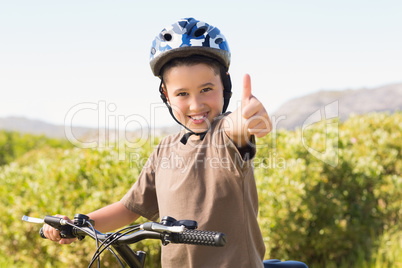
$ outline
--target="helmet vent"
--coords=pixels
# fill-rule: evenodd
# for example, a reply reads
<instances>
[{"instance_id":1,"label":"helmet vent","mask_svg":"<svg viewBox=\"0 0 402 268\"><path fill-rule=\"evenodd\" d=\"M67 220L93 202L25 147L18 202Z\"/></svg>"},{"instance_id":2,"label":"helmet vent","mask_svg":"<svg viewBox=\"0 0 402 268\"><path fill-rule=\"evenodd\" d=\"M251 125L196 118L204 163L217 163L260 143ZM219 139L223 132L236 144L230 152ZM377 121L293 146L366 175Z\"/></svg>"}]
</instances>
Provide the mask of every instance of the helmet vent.
<instances>
[{"instance_id":1,"label":"helmet vent","mask_svg":"<svg viewBox=\"0 0 402 268\"><path fill-rule=\"evenodd\" d=\"M224 41L223 40L222 38L217 38L215 41L215 43L219 45L220 44Z\"/></svg>"},{"instance_id":2,"label":"helmet vent","mask_svg":"<svg viewBox=\"0 0 402 268\"><path fill-rule=\"evenodd\" d=\"M172 35L169 33L165 33L163 36L164 40L167 41L171 41L172 39Z\"/></svg>"},{"instance_id":3,"label":"helmet vent","mask_svg":"<svg viewBox=\"0 0 402 268\"><path fill-rule=\"evenodd\" d=\"M194 32L194 36L196 37L200 37L200 36L204 35L205 31L206 33L207 28L205 27L201 27L199 28Z\"/></svg>"}]
</instances>

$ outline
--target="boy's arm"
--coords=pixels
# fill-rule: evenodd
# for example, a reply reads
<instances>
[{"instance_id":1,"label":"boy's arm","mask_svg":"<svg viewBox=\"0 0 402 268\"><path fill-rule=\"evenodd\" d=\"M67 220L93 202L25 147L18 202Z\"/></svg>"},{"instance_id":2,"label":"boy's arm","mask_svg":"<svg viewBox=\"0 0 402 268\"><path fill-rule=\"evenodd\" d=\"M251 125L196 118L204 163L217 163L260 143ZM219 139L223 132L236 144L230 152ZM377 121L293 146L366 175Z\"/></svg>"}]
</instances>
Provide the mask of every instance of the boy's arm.
<instances>
[{"instance_id":1,"label":"boy's arm","mask_svg":"<svg viewBox=\"0 0 402 268\"><path fill-rule=\"evenodd\" d=\"M239 148L245 147L249 144L251 135L255 135L257 137L262 137L268 134L272 130L272 125L267 112L261 102L256 97L251 94L251 81L250 77L247 73L244 77L243 83L242 106L226 117L224 126L226 134L231 138L235 145Z\"/></svg>"},{"instance_id":2,"label":"boy's arm","mask_svg":"<svg viewBox=\"0 0 402 268\"><path fill-rule=\"evenodd\" d=\"M98 231L103 232L109 232L127 225L133 222L139 218L139 215L126 208L121 202L117 202L102 208L93 212L89 213L88 216L95 221L95 227Z\"/></svg>"}]
</instances>

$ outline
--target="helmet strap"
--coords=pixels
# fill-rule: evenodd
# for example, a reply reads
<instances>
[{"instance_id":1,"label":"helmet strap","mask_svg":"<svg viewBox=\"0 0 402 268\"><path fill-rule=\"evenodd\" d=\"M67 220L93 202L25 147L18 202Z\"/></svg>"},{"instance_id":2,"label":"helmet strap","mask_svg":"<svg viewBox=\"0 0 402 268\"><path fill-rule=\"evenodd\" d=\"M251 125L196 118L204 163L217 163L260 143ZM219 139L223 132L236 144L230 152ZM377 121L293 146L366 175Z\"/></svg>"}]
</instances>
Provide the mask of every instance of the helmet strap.
<instances>
[{"instance_id":1,"label":"helmet strap","mask_svg":"<svg viewBox=\"0 0 402 268\"><path fill-rule=\"evenodd\" d=\"M232 90L231 92L232 85L230 76L228 72L222 68L221 69L220 74L224 90L223 89L224 106L223 104L222 114L225 113L228 107L230 99L232 96Z\"/></svg>"}]
</instances>

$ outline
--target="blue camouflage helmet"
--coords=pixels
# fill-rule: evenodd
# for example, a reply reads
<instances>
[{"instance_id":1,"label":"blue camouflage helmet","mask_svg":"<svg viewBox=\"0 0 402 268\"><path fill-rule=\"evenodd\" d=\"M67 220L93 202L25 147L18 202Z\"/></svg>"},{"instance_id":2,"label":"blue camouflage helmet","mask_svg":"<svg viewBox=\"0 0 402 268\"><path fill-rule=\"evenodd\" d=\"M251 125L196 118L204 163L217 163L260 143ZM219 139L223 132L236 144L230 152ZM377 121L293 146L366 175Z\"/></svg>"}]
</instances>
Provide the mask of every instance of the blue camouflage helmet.
<instances>
[{"instance_id":1,"label":"blue camouflage helmet","mask_svg":"<svg viewBox=\"0 0 402 268\"><path fill-rule=\"evenodd\" d=\"M160 76L161 67L170 60L177 57L186 57L195 54L207 56L218 60L228 70L230 63L230 52L228 44L224 36L219 29L207 23L191 18L186 18L178 21L162 30L158 36L153 40L150 56L150 64L152 71L155 76Z\"/></svg>"}]
</instances>

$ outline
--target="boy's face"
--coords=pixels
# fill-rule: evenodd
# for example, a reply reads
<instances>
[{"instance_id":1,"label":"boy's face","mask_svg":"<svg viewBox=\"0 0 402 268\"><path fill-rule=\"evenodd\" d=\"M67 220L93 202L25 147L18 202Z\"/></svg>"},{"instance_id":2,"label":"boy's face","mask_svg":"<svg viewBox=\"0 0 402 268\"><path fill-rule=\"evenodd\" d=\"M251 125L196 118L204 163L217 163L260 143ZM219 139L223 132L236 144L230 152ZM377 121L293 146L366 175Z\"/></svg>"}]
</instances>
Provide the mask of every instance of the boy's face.
<instances>
[{"instance_id":1,"label":"boy's face","mask_svg":"<svg viewBox=\"0 0 402 268\"><path fill-rule=\"evenodd\" d=\"M179 66L170 68L164 76L164 80L167 92L167 97L176 118L184 125L188 128L197 133L203 132L207 130L215 117L221 114L223 106L223 86L221 80L220 75L216 74L212 68L204 64L198 64L191 66Z\"/></svg>"}]
</instances>

